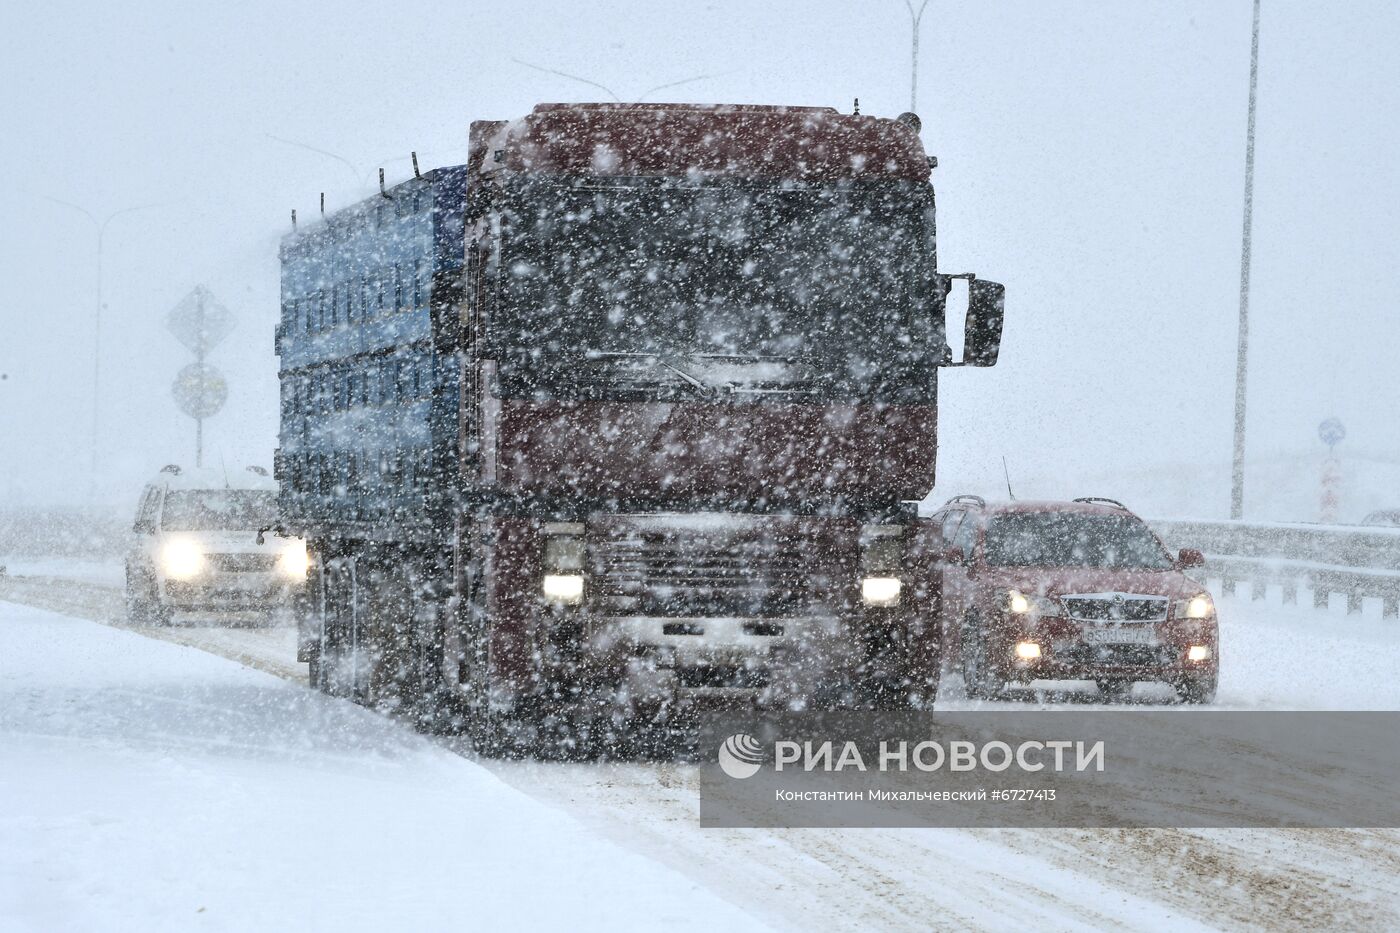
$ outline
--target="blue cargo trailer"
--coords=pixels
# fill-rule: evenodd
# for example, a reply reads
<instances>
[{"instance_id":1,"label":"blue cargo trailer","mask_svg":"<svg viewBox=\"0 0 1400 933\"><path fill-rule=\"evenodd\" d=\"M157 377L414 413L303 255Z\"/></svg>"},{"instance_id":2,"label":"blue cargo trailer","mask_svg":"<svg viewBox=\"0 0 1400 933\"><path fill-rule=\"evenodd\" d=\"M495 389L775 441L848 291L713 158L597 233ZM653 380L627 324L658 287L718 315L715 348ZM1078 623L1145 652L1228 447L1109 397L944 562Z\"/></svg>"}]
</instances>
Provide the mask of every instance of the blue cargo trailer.
<instances>
[{"instance_id":1,"label":"blue cargo trailer","mask_svg":"<svg viewBox=\"0 0 1400 933\"><path fill-rule=\"evenodd\" d=\"M453 484L433 479L452 476L457 427L457 359L451 351L434 343L434 316L455 313L461 296L465 169L459 166L434 170L330 216L287 237L281 248L281 317L276 343L281 359L281 429L276 471L282 481L281 508L285 523L302 529L331 527L363 539L424 539L431 525L446 516Z\"/></svg>"}]
</instances>

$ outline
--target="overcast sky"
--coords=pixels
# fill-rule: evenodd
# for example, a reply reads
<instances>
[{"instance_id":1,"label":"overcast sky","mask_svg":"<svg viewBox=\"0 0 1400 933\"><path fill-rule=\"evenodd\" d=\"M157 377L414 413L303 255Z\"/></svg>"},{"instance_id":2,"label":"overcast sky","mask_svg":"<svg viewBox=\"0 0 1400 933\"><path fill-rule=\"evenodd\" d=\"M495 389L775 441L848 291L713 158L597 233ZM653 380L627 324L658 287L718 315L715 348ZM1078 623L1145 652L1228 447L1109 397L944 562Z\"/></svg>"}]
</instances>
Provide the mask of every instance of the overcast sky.
<instances>
[{"instance_id":1,"label":"overcast sky","mask_svg":"<svg viewBox=\"0 0 1400 933\"><path fill-rule=\"evenodd\" d=\"M164 313L201 282L238 315L238 328L210 358L230 379L228 407L207 425L211 462L269 464L276 437L277 244L292 208L312 216L321 190L335 208L370 193L381 164L393 182L408 175L410 149L429 167L462 161L470 119L519 117L536 102L598 99L603 92L517 64L516 59L585 76L626 97L701 74L711 77L652 95L652 100L828 105L891 116L909 107L909 18L902 1L461 3L406 8L367 3L52 2L6 4L0 15L0 171L6 179L0 249L0 502L82 502L88 495L97 250L94 224L53 197L103 216L135 205L155 205L114 219L105 234L100 497L132 503L140 480L166 462L192 460L193 425L174 408L168 385L189 354L164 329ZM932 2L925 17L918 98L928 150L938 156L940 260L946 272L973 271L1008 284L1008 322L1001 364L994 370L956 370L943 377L939 488L955 491L999 478L1004 453L1017 473L1064 482L1148 465L1227 462L1230 456L1250 18L1249 2ZM1335 4L1265 0L1259 104L1250 433L1252 455L1319 452L1316 423L1334 413L1347 423L1346 451L1397 461L1397 241L1400 5L1381 0ZM1202 489L1201 515L1224 512L1228 488ZM278 141L298 140L352 164Z\"/></svg>"}]
</instances>

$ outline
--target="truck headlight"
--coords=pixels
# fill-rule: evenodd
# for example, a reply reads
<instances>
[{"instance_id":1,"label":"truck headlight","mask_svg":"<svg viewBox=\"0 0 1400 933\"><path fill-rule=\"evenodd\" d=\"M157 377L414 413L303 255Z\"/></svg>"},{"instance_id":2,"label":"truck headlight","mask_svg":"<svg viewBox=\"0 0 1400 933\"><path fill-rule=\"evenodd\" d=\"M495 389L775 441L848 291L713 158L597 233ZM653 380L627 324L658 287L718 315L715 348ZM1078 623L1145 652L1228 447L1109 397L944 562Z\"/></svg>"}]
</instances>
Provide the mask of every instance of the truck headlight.
<instances>
[{"instance_id":1,"label":"truck headlight","mask_svg":"<svg viewBox=\"0 0 1400 933\"><path fill-rule=\"evenodd\" d=\"M1211 617L1214 613L1213 601L1208 593L1204 592L1185 600L1177 601L1174 607L1174 617L1180 619L1206 619Z\"/></svg>"},{"instance_id":2,"label":"truck headlight","mask_svg":"<svg viewBox=\"0 0 1400 933\"><path fill-rule=\"evenodd\" d=\"M205 567L205 558L202 550L196 542L190 539L176 538L165 543L160 554L162 569L167 577L177 580L186 580L198 575Z\"/></svg>"},{"instance_id":3,"label":"truck headlight","mask_svg":"<svg viewBox=\"0 0 1400 933\"><path fill-rule=\"evenodd\" d=\"M546 600L561 605L576 605L582 602L584 590L584 577L586 552L584 535L585 527L582 523L570 522L549 522L544 525L542 593Z\"/></svg>"},{"instance_id":4,"label":"truck headlight","mask_svg":"<svg viewBox=\"0 0 1400 933\"><path fill-rule=\"evenodd\" d=\"M866 606L892 606L898 603L902 588L902 581L895 577L867 577L862 580L862 595Z\"/></svg>"},{"instance_id":5,"label":"truck headlight","mask_svg":"<svg viewBox=\"0 0 1400 933\"><path fill-rule=\"evenodd\" d=\"M861 527L859 540L862 576L861 587L864 604L871 607L889 607L897 605L901 599L902 583L899 575L904 565L904 538L907 528L898 524L866 524Z\"/></svg>"},{"instance_id":6,"label":"truck headlight","mask_svg":"<svg viewBox=\"0 0 1400 933\"><path fill-rule=\"evenodd\" d=\"M545 597L549 600L563 604L574 605L580 603L582 599L584 586L584 577L580 574L544 574L542 584L542 590Z\"/></svg>"},{"instance_id":7,"label":"truck headlight","mask_svg":"<svg viewBox=\"0 0 1400 933\"><path fill-rule=\"evenodd\" d=\"M291 541L283 550L278 559L277 568L282 575L295 580L304 580L309 569L310 560L304 540L298 538Z\"/></svg>"}]
</instances>

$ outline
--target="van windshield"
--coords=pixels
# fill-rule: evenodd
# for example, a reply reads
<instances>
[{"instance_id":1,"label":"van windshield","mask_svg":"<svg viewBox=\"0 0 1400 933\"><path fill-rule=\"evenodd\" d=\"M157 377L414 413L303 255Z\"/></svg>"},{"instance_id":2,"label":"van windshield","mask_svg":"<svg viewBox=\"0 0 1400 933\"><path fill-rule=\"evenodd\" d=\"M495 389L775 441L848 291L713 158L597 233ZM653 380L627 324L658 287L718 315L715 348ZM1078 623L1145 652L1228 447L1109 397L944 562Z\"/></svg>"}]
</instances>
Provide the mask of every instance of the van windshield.
<instances>
[{"instance_id":1,"label":"van windshield","mask_svg":"<svg viewBox=\"0 0 1400 933\"><path fill-rule=\"evenodd\" d=\"M233 490L200 490L173 492L166 497L162 517L162 529L170 531L226 530L256 530L272 523L276 516L276 495L269 491Z\"/></svg>"},{"instance_id":2,"label":"van windshield","mask_svg":"<svg viewBox=\"0 0 1400 933\"><path fill-rule=\"evenodd\" d=\"M1091 568L1167 570L1174 566L1170 557L1145 524L1135 517L1057 512L1023 512L994 517L987 528L985 544L986 562L994 566L1080 567Z\"/></svg>"}]
</instances>

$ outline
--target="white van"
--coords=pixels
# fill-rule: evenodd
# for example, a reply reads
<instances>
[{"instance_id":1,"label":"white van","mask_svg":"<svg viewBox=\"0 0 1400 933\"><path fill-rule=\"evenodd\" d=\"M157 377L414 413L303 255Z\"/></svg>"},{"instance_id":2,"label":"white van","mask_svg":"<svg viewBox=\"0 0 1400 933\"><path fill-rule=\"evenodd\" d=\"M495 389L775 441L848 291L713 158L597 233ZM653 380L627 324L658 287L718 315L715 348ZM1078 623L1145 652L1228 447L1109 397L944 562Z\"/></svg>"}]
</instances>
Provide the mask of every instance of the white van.
<instances>
[{"instance_id":1,"label":"white van","mask_svg":"<svg viewBox=\"0 0 1400 933\"><path fill-rule=\"evenodd\" d=\"M304 540L267 533L259 544L260 531L276 524L278 484L259 466L241 471L191 470L168 465L145 488L137 512L132 543L126 555L126 600L129 618L136 623L169 623L173 612L246 610L275 611L286 606L305 589L308 561Z\"/></svg>"}]
</instances>

